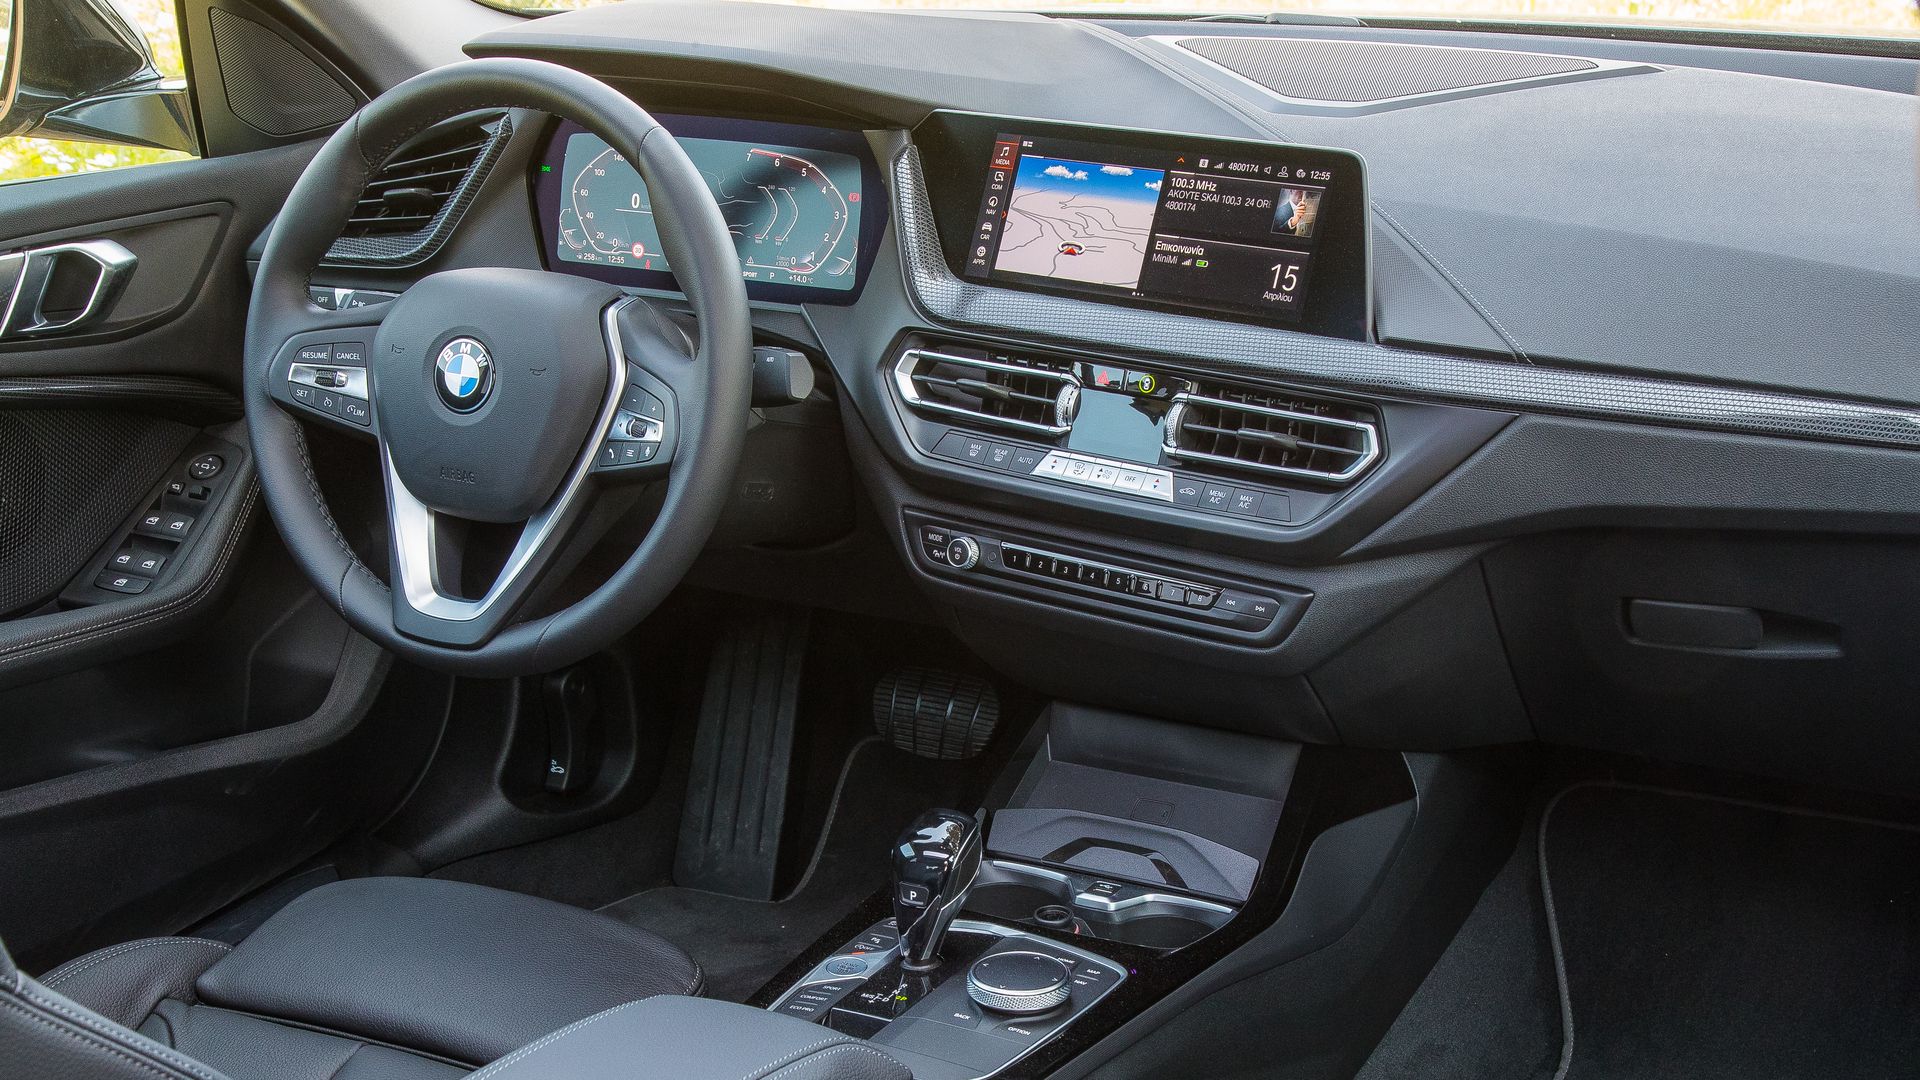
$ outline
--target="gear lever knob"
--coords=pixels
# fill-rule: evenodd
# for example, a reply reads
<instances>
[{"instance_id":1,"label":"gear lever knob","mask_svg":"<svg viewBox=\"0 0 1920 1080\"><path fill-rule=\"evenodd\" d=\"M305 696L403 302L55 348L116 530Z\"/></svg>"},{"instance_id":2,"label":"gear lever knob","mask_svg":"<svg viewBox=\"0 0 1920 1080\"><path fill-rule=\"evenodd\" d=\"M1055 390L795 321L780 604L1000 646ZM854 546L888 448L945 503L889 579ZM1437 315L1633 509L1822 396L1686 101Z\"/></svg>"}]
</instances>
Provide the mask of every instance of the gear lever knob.
<instances>
[{"instance_id":1,"label":"gear lever knob","mask_svg":"<svg viewBox=\"0 0 1920 1080\"><path fill-rule=\"evenodd\" d=\"M893 849L893 905L899 933L902 965L910 970L924 970L937 965L939 948L948 926L959 911L979 869L983 847L979 820L970 815L950 810L932 810L920 816L903 833Z\"/></svg>"}]
</instances>

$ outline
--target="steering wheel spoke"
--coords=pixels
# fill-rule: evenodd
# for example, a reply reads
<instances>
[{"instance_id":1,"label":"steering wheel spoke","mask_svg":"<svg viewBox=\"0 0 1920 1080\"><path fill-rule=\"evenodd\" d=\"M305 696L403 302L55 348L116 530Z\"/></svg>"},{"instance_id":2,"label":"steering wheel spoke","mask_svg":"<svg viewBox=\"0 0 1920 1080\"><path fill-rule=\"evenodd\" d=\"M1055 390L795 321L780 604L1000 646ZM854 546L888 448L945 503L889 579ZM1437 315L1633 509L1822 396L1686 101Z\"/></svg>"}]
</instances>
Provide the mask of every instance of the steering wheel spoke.
<instances>
[{"instance_id":1,"label":"steering wheel spoke","mask_svg":"<svg viewBox=\"0 0 1920 1080\"><path fill-rule=\"evenodd\" d=\"M370 439L374 434L373 382L369 361L383 310L379 307L333 312L311 306L312 321L322 325L292 333L281 345L266 375L268 396L295 415Z\"/></svg>"}]
</instances>

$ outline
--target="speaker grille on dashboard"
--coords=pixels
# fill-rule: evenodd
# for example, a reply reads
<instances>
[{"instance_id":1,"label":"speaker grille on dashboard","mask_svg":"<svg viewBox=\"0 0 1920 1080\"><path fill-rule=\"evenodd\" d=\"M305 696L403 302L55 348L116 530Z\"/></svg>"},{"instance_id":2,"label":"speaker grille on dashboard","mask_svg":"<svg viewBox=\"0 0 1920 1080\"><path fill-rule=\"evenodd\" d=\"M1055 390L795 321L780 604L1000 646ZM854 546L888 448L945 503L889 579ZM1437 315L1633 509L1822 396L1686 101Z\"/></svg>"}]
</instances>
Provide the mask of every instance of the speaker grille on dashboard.
<instances>
[{"instance_id":1,"label":"speaker grille on dashboard","mask_svg":"<svg viewBox=\"0 0 1920 1080\"><path fill-rule=\"evenodd\" d=\"M1289 99L1312 101L1366 103L1597 69L1598 64L1581 58L1491 50L1352 41L1255 37L1192 37L1179 40L1180 47Z\"/></svg>"},{"instance_id":2,"label":"speaker grille on dashboard","mask_svg":"<svg viewBox=\"0 0 1920 1080\"><path fill-rule=\"evenodd\" d=\"M232 115L269 136L288 136L336 126L351 116L360 103L356 95L291 43L267 27L219 8L210 8L209 19L217 67Z\"/></svg>"},{"instance_id":3,"label":"speaker grille on dashboard","mask_svg":"<svg viewBox=\"0 0 1920 1080\"><path fill-rule=\"evenodd\" d=\"M28 609L54 595L135 508L190 440L194 430L178 423L128 414L94 411L21 409L0 411L0 617Z\"/></svg>"}]
</instances>

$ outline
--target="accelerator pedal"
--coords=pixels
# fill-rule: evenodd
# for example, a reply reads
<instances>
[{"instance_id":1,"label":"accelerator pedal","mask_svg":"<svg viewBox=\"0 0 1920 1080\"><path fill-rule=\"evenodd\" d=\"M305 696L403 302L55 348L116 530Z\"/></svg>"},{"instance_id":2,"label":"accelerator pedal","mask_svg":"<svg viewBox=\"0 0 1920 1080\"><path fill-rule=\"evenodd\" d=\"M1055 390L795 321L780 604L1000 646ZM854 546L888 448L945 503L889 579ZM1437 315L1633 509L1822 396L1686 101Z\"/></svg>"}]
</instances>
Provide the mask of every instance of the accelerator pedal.
<instances>
[{"instance_id":1,"label":"accelerator pedal","mask_svg":"<svg viewBox=\"0 0 1920 1080\"><path fill-rule=\"evenodd\" d=\"M913 667L893 672L877 682L872 701L876 730L899 749L924 758L939 760L964 760L978 755L990 741L1000 717L1000 702L993 686L980 678L933 669Z\"/></svg>"},{"instance_id":2,"label":"accelerator pedal","mask_svg":"<svg viewBox=\"0 0 1920 1080\"><path fill-rule=\"evenodd\" d=\"M723 632L712 657L702 702L675 861L674 882L680 886L758 900L773 900L787 797L802 668L810 625L804 612L775 611L745 618Z\"/></svg>"}]
</instances>

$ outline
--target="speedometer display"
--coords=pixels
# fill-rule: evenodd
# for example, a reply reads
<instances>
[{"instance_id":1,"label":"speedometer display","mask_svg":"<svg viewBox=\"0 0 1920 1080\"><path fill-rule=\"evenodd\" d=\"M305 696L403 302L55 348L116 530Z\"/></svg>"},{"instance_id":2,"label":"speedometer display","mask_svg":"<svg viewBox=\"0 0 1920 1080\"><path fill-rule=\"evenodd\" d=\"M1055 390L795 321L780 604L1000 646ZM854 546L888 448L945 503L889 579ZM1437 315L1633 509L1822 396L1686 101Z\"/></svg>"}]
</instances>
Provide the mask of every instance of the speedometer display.
<instances>
[{"instance_id":1,"label":"speedometer display","mask_svg":"<svg viewBox=\"0 0 1920 1080\"><path fill-rule=\"evenodd\" d=\"M679 142L706 180L734 238L745 280L844 292L856 288L861 239L862 165L855 157L837 151L745 141L680 137ZM578 130L566 137L555 227L555 255L561 262L644 271L669 271L646 187L635 168L597 136Z\"/></svg>"}]
</instances>

